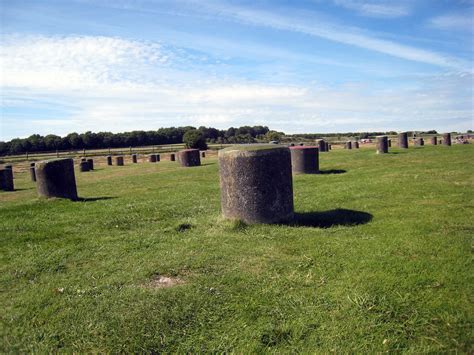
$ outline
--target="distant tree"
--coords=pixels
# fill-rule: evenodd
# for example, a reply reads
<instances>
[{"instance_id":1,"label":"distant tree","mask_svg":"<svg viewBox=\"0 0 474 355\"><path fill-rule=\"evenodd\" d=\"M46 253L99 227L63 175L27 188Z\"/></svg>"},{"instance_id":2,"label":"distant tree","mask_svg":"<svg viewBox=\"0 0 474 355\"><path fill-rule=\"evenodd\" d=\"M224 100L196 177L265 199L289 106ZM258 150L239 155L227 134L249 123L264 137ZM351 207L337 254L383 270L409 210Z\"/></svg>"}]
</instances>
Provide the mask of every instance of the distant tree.
<instances>
[{"instance_id":1,"label":"distant tree","mask_svg":"<svg viewBox=\"0 0 474 355\"><path fill-rule=\"evenodd\" d=\"M283 135L281 132L273 131L268 131L265 135L266 140L269 141L280 141Z\"/></svg>"},{"instance_id":2,"label":"distant tree","mask_svg":"<svg viewBox=\"0 0 474 355\"><path fill-rule=\"evenodd\" d=\"M191 148L196 149L205 150L207 149L207 145L204 137L202 133L198 130L194 129L195 130L188 130L183 136L183 141L185 144L187 148Z\"/></svg>"}]
</instances>

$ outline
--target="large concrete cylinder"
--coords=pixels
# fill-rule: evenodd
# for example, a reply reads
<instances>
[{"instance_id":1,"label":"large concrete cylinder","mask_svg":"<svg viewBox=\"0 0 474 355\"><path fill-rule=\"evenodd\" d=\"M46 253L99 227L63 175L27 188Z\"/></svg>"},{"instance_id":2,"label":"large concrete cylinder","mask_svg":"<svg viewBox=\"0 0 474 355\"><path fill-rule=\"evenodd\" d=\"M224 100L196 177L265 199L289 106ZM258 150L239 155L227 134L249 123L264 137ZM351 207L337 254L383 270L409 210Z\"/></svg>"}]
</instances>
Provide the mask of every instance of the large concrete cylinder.
<instances>
[{"instance_id":1,"label":"large concrete cylinder","mask_svg":"<svg viewBox=\"0 0 474 355\"><path fill-rule=\"evenodd\" d=\"M7 168L3 167L4 168L0 168L0 189L6 191L14 191L13 171L11 168Z\"/></svg>"},{"instance_id":2,"label":"large concrete cylinder","mask_svg":"<svg viewBox=\"0 0 474 355\"><path fill-rule=\"evenodd\" d=\"M132 154L131 158L132 156L132 163L137 163L137 154Z\"/></svg>"},{"instance_id":3,"label":"large concrete cylinder","mask_svg":"<svg viewBox=\"0 0 474 355\"><path fill-rule=\"evenodd\" d=\"M376 138L376 142L377 154L389 153L388 152L388 137L386 136L377 136Z\"/></svg>"},{"instance_id":4,"label":"large concrete cylinder","mask_svg":"<svg viewBox=\"0 0 474 355\"><path fill-rule=\"evenodd\" d=\"M109 155L105 158L107 158L107 165L111 166L112 164L112 156Z\"/></svg>"},{"instance_id":5,"label":"large concrete cylinder","mask_svg":"<svg viewBox=\"0 0 474 355\"><path fill-rule=\"evenodd\" d=\"M398 134L398 147L400 148L407 149L408 147L408 136L407 132L403 132Z\"/></svg>"},{"instance_id":6,"label":"large concrete cylinder","mask_svg":"<svg viewBox=\"0 0 474 355\"><path fill-rule=\"evenodd\" d=\"M152 154L148 155L148 161L152 163L156 162L156 154Z\"/></svg>"},{"instance_id":7,"label":"large concrete cylinder","mask_svg":"<svg viewBox=\"0 0 474 355\"><path fill-rule=\"evenodd\" d=\"M89 158L88 160L87 158L87 163L89 164L89 168L90 170L94 170L94 163L93 159Z\"/></svg>"},{"instance_id":8,"label":"large concrete cylinder","mask_svg":"<svg viewBox=\"0 0 474 355\"><path fill-rule=\"evenodd\" d=\"M451 146L451 134L449 133L444 133L443 136L443 145L450 146Z\"/></svg>"},{"instance_id":9,"label":"large concrete cylinder","mask_svg":"<svg viewBox=\"0 0 474 355\"><path fill-rule=\"evenodd\" d=\"M186 149L178 152L178 162L179 160L181 166L184 167L200 166L201 165L200 158L200 154L199 149Z\"/></svg>"},{"instance_id":10,"label":"large concrete cylinder","mask_svg":"<svg viewBox=\"0 0 474 355\"><path fill-rule=\"evenodd\" d=\"M238 219L248 223L278 223L291 221L294 215L292 181L291 156L289 147L270 145L241 145L227 148L219 151L218 156L219 161L222 213L225 218Z\"/></svg>"},{"instance_id":11,"label":"large concrete cylinder","mask_svg":"<svg viewBox=\"0 0 474 355\"><path fill-rule=\"evenodd\" d=\"M117 166L124 166L124 157L122 156L116 156L115 158L115 162Z\"/></svg>"},{"instance_id":12,"label":"large concrete cylinder","mask_svg":"<svg viewBox=\"0 0 474 355\"><path fill-rule=\"evenodd\" d=\"M306 146L302 147L290 147L291 157L292 172L296 174L314 174L319 172L319 152L318 147L314 146Z\"/></svg>"},{"instance_id":13,"label":"large concrete cylinder","mask_svg":"<svg viewBox=\"0 0 474 355\"><path fill-rule=\"evenodd\" d=\"M352 143L351 141L347 141L345 144L344 148L346 149L350 149L348 150L352 149Z\"/></svg>"},{"instance_id":14,"label":"large concrete cylinder","mask_svg":"<svg viewBox=\"0 0 474 355\"><path fill-rule=\"evenodd\" d=\"M81 161L79 167L80 172L86 172L90 171L90 166L88 162L86 161Z\"/></svg>"},{"instance_id":15,"label":"large concrete cylinder","mask_svg":"<svg viewBox=\"0 0 474 355\"><path fill-rule=\"evenodd\" d=\"M359 149L359 142L357 141L356 141L352 142L352 144L353 148L358 149Z\"/></svg>"},{"instance_id":16,"label":"large concrete cylinder","mask_svg":"<svg viewBox=\"0 0 474 355\"><path fill-rule=\"evenodd\" d=\"M170 156L170 161L175 161L176 159L176 157L174 153L171 153Z\"/></svg>"},{"instance_id":17,"label":"large concrete cylinder","mask_svg":"<svg viewBox=\"0 0 474 355\"><path fill-rule=\"evenodd\" d=\"M73 200L78 200L74 168L74 164L72 159L54 159L50 160L37 162L35 167L37 183L37 191L39 196L49 198L53 197L62 198L67 198Z\"/></svg>"},{"instance_id":18,"label":"large concrete cylinder","mask_svg":"<svg viewBox=\"0 0 474 355\"><path fill-rule=\"evenodd\" d=\"M430 140L430 144L433 145L437 145L438 141L437 143L437 137L435 136L433 137L431 137Z\"/></svg>"},{"instance_id":19,"label":"large concrete cylinder","mask_svg":"<svg viewBox=\"0 0 474 355\"><path fill-rule=\"evenodd\" d=\"M324 139L320 139L316 140L316 141L319 152L325 152L326 150L326 141L325 143Z\"/></svg>"}]
</instances>

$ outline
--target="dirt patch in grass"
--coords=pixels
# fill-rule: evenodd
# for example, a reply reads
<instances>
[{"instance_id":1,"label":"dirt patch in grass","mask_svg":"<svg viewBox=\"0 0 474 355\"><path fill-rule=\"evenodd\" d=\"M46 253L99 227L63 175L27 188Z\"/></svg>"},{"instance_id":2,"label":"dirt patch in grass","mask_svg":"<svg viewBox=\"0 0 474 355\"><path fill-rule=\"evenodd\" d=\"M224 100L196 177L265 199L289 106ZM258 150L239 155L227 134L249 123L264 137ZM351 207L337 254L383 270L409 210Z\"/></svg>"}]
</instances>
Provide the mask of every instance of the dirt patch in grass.
<instances>
[{"instance_id":1,"label":"dirt patch in grass","mask_svg":"<svg viewBox=\"0 0 474 355\"><path fill-rule=\"evenodd\" d=\"M146 284L140 285L144 288L150 289L165 288L169 288L175 286L184 284L183 280L177 277L174 277L162 275L154 275L149 282L145 283Z\"/></svg>"}]
</instances>

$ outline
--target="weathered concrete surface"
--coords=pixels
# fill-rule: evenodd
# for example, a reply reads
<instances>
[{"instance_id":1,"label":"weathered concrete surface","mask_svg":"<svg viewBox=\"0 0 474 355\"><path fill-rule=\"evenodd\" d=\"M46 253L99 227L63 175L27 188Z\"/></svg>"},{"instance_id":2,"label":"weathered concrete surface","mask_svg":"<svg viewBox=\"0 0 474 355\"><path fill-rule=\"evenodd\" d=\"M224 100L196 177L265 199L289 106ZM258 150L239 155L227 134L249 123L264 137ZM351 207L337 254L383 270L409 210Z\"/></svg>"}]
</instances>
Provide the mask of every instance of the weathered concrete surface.
<instances>
[{"instance_id":1,"label":"weathered concrete surface","mask_svg":"<svg viewBox=\"0 0 474 355\"><path fill-rule=\"evenodd\" d=\"M117 166L124 166L124 157L122 156L116 156L115 158L115 162Z\"/></svg>"},{"instance_id":2,"label":"weathered concrete surface","mask_svg":"<svg viewBox=\"0 0 474 355\"><path fill-rule=\"evenodd\" d=\"M388 137L384 135L385 136L377 136L376 138L376 142L377 154L381 154L388 153Z\"/></svg>"},{"instance_id":3,"label":"weathered concrete surface","mask_svg":"<svg viewBox=\"0 0 474 355\"><path fill-rule=\"evenodd\" d=\"M37 191L39 196L49 198L53 197L62 198L67 198L73 200L78 200L74 168L74 164L72 159L52 159L54 160L41 161L36 163L35 168L37 183Z\"/></svg>"},{"instance_id":4,"label":"weathered concrete surface","mask_svg":"<svg viewBox=\"0 0 474 355\"><path fill-rule=\"evenodd\" d=\"M152 154L148 155L148 161L152 163L156 162L157 156L156 158L156 154Z\"/></svg>"},{"instance_id":5,"label":"weathered concrete surface","mask_svg":"<svg viewBox=\"0 0 474 355\"><path fill-rule=\"evenodd\" d=\"M244 145L231 147L219 151L218 155L220 174L221 200L222 213L225 218L242 220L247 223L281 223L291 221L294 215L293 200L291 158L290 148L276 145Z\"/></svg>"},{"instance_id":6,"label":"weathered concrete surface","mask_svg":"<svg viewBox=\"0 0 474 355\"><path fill-rule=\"evenodd\" d=\"M89 158L88 160L87 158L87 163L89 164L89 168L90 170L94 170L94 163L93 159Z\"/></svg>"},{"instance_id":7,"label":"weathered concrete surface","mask_svg":"<svg viewBox=\"0 0 474 355\"><path fill-rule=\"evenodd\" d=\"M315 146L307 146L301 147L290 147L291 158L292 172L296 174L314 174L319 172L319 148Z\"/></svg>"},{"instance_id":8,"label":"weathered concrete surface","mask_svg":"<svg viewBox=\"0 0 474 355\"><path fill-rule=\"evenodd\" d=\"M131 158L132 156L132 163L137 163L137 154L132 154Z\"/></svg>"},{"instance_id":9,"label":"weathered concrete surface","mask_svg":"<svg viewBox=\"0 0 474 355\"><path fill-rule=\"evenodd\" d=\"M13 171L11 168L7 168L3 167L4 168L0 168L0 189L6 191L14 191Z\"/></svg>"},{"instance_id":10,"label":"weathered concrete surface","mask_svg":"<svg viewBox=\"0 0 474 355\"><path fill-rule=\"evenodd\" d=\"M447 146L451 146L452 142L451 141L451 134L449 133L444 133L443 136L442 144Z\"/></svg>"},{"instance_id":11,"label":"weathered concrete surface","mask_svg":"<svg viewBox=\"0 0 474 355\"><path fill-rule=\"evenodd\" d=\"M344 149L348 149L351 150L352 148L352 143L351 141L347 141L344 146Z\"/></svg>"},{"instance_id":12,"label":"weathered concrete surface","mask_svg":"<svg viewBox=\"0 0 474 355\"><path fill-rule=\"evenodd\" d=\"M437 139L437 137L435 136L433 137L431 137L430 140L430 144L432 145L436 145L438 144Z\"/></svg>"},{"instance_id":13,"label":"weathered concrete surface","mask_svg":"<svg viewBox=\"0 0 474 355\"><path fill-rule=\"evenodd\" d=\"M179 160L181 166L184 167L188 167L199 166L201 165L200 156L200 151L197 149L186 149L178 152L178 162Z\"/></svg>"},{"instance_id":14,"label":"weathered concrete surface","mask_svg":"<svg viewBox=\"0 0 474 355\"><path fill-rule=\"evenodd\" d=\"M112 164L112 156L109 155L105 158L107 158L107 165L111 166Z\"/></svg>"},{"instance_id":15,"label":"weathered concrete surface","mask_svg":"<svg viewBox=\"0 0 474 355\"><path fill-rule=\"evenodd\" d=\"M398 134L398 147L400 148L407 149L408 147L408 136L407 132L403 132Z\"/></svg>"},{"instance_id":16,"label":"weathered concrete surface","mask_svg":"<svg viewBox=\"0 0 474 355\"><path fill-rule=\"evenodd\" d=\"M79 167L80 172L86 172L90 171L90 166L88 162L86 161L81 161Z\"/></svg>"}]
</instances>

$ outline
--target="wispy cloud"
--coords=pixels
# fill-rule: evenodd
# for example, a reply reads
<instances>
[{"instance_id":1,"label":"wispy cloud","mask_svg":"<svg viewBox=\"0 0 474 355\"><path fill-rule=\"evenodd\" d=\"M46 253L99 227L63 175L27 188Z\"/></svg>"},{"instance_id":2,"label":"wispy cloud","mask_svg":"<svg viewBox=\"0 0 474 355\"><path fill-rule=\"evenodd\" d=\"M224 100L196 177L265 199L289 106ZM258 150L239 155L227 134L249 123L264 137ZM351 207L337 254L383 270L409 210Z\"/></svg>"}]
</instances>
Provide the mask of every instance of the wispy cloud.
<instances>
[{"instance_id":1,"label":"wispy cloud","mask_svg":"<svg viewBox=\"0 0 474 355\"><path fill-rule=\"evenodd\" d=\"M356 11L359 14L364 16L382 18L396 18L410 15L412 13L412 9L409 3L400 1L396 3L393 1L383 1L351 0L334 0L334 3L339 6L343 7L347 9Z\"/></svg>"},{"instance_id":2,"label":"wispy cloud","mask_svg":"<svg viewBox=\"0 0 474 355\"><path fill-rule=\"evenodd\" d=\"M443 30L447 30L452 31L452 30L469 32L472 34L474 30L474 11L471 10L461 14L459 13L446 14L432 18L429 22L429 26Z\"/></svg>"}]
</instances>

